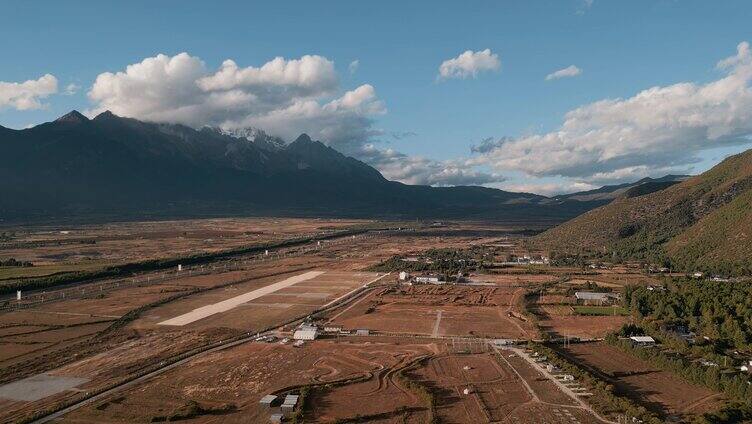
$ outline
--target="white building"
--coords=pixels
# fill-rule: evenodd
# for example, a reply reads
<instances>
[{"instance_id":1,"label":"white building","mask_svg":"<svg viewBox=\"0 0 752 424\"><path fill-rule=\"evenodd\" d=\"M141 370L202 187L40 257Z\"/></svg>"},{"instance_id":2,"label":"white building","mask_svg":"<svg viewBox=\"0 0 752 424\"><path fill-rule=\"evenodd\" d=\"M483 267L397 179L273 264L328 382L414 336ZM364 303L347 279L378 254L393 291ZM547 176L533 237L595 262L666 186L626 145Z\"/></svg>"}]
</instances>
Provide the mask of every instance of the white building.
<instances>
[{"instance_id":1,"label":"white building","mask_svg":"<svg viewBox=\"0 0 752 424\"><path fill-rule=\"evenodd\" d=\"M419 283L439 284L440 282L438 277L422 276L414 278L416 279L414 280Z\"/></svg>"},{"instance_id":2,"label":"white building","mask_svg":"<svg viewBox=\"0 0 752 424\"><path fill-rule=\"evenodd\" d=\"M407 280L410 276L410 274L404 271L403 271L399 273L399 280L403 281Z\"/></svg>"},{"instance_id":3,"label":"white building","mask_svg":"<svg viewBox=\"0 0 752 424\"><path fill-rule=\"evenodd\" d=\"M288 394L285 398L283 403L281 406L281 410L284 412L292 412L295 408L299 399L299 395Z\"/></svg>"},{"instance_id":4,"label":"white building","mask_svg":"<svg viewBox=\"0 0 752 424\"><path fill-rule=\"evenodd\" d=\"M260 401L259 403L263 406L267 407L271 407L272 403L276 402L277 396L273 395L265 395Z\"/></svg>"},{"instance_id":5,"label":"white building","mask_svg":"<svg viewBox=\"0 0 752 424\"><path fill-rule=\"evenodd\" d=\"M608 303L616 299L620 299L618 294L611 293L591 292L579 291L575 293L575 299L577 303L586 304L598 304L600 305Z\"/></svg>"},{"instance_id":6,"label":"white building","mask_svg":"<svg viewBox=\"0 0 752 424\"><path fill-rule=\"evenodd\" d=\"M315 340L318 335L318 329L316 326L303 324L296 330L293 335L293 339L298 340Z\"/></svg>"},{"instance_id":7,"label":"white building","mask_svg":"<svg viewBox=\"0 0 752 424\"><path fill-rule=\"evenodd\" d=\"M656 342L652 337L648 336L633 336L629 338L635 346L652 346L656 344Z\"/></svg>"}]
</instances>

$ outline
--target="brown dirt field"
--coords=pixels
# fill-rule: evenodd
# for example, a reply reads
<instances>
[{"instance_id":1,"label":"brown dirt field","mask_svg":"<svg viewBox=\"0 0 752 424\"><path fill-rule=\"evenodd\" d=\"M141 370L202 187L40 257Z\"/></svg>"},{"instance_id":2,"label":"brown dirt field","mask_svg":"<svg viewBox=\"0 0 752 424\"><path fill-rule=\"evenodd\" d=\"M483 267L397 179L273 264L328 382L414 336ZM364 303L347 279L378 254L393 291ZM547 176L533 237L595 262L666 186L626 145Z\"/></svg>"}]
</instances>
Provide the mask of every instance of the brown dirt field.
<instances>
[{"instance_id":1,"label":"brown dirt field","mask_svg":"<svg viewBox=\"0 0 752 424\"><path fill-rule=\"evenodd\" d=\"M576 402L564 393L548 378L535 369L524 359L517 355L510 355L506 352L502 351L507 361L522 375L542 402L560 405L577 406Z\"/></svg>"},{"instance_id":2,"label":"brown dirt field","mask_svg":"<svg viewBox=\"0 0 752 424\"><path fill-rule=\"evenodd\" d=\"M7 336L17 335L32 332L43 330L48 326L38 325L9 324L9 325L0 328L0 338Z\"/></svg>"},{"instance_id":3,"label":"brown dirt field","mask_svg":"<svg viewBox=\"0 0 752 424\"><path fill-rule=\"evenodd\" d=\"M606 287L621 287L629 285L639 285L660 284L659 280L651 276L631 271L621 272L614 272L606 270L599 270L598 275L589 275L581 277L583 280L596 282L598 285Z\"/></svg>"},{"instance_id":4,"label":"brown dirt field","mask_svg":"<svg viewBox=\"0 0 752 424\"><path fill-rule=\"evenodd\" d=\"M46 304L33 309L34 311L58 313L65 313L71 310L71 306L75 305L75 313L106 317L114 317L121 316L131 310L143 305L172 296L178 293L187 291L191 287L167 284L161 284L152 286L136 287L106 292L95 297Z\"/></svg>"},{"instance_id":5,"label":"brown dirt field","mask_svg":"<svg viewBox=\"0 0 752 424\"><path fill-rule=\"evenodd\" d=\"M540 305L551 304L574 304L573 296L569 296L557 294L544 294L541 303L540 298L536 298L536 304Z\"/></svg>"},{"instance_id":6,"label":"brown dirt field","mask_svg":"<svg viewBox=\"0 0 752 424\"><path fill-rule=\"evenodd\" d=\"M541 332L548 333L555 337L561 337L566 336L584 338L602 338L607 334L620 328L624 323L628 322L629 317L623 316L573 316L551 316L545 319L540 319L538 322Z\"/></svg>"},{"instance_id":7,"label":"brown dirt field","mask_svg":"<svg viewBox=\"0 0 752 424\"><path fill-rule=\"evenodd\" d=\"M517 313L517 317L509 316L510 311L517 312L514 306L517 298L522 295L524 289L492 288L484 287L416 285L379 288L374 290L358 302L330 314L333 323L348 329L365 328L378 331L417 334L433 334L436 328L436 335L474 335L484 337L507 338L522 338L536 333L532 325ZM441 318L436 327L440 310Z\"/></svg>"},{"instance_id":8,"label":"brown dirt field","mask_svg":"<svg viewBox=\"0 0 752 424\"><path fill-rule=\"evenodd\" d=\"M720 396L706 388L694 385L668 372L661 371L636 357L604 343L582 343L559 349L567 358L592 370L614 385L618 393L633 399L650 410L665 417L674 415L687 420L695 415L710 411L720 405Z\"/></svg>"},{"instance_id":9,"label":"brown dirt field","mask_svg":"<svg viewBox=\"0 0 752 424\"><path fill-rule=\"evenodd\" d=\"M558 280L558 277L554 275L544 274L532 274L508 273L505 268L504 273L494 274L482 274L475 276L470 276L473 280L486 282L486 281L495 283L500 286L517 286L532 285L541 283L550 282Z\"/></svg>"},{"instance_id":10,"label":"brown dirt field","mask_svg":"<svg viewBox=\"0 0 752 424\"><path fill-rule=\"evenodd\" d=\"M529 403L520 406L511 413L504 422L509 423L535 424L548 423L576 424L578 423L598 424L602 423L590 414L578 408L570 408L539 403Z\"/></svg>"},{"instance_id":11,"label":"brown dirt field","mask_svg":"<svg viewBox=\"0 0 752 424\"><path fill-rule=\"evenodd\" d=\"M398 332L418 334L430 334L436 317L436 310L422 306L408 305L386 305L377 307L373 312L365 313L369 307L367 301L357 305L331 322L336 325L341 325L347 329L363 328L387 332Z\"/></svg>"},{"instance_id":12,"label":"brown dirt field","mask_svg":"<svg viewBox=\"0 0 752 424\"><path fill-rule=\"evenodd\" d=\"M480 337L520 339L534 334L532 327L526 322L518 318L508 316L506 310L498 308L468 307L439 307L443 310L442 318L439 328L439 335L472 335Z\"/></svg>"},{"instance_id":13,"label":"brown dirt field","mask_svg":"<svg viewBox=\"0 0 752 424\"><path fill-rule=\"evenodd\" d=\"M546 314L554 316L570 316L575 314L571 306L565 305L544 305L540 307Z\"/></svg>"},{"instance_id":14,"label":"brown dirt field","mask_svg":"<svg viewBox=\"0 0 752 424\"><path fill-rule=\"evenodd\" d=\"M524 362L514 362L514 369L521 373L540 400L535 400L514 371L507 363L490 353L440 356L428 361L422 366L409 374L415 381L427 387L436 397L436 410L440 422L453 424L491 422L539 424L544 422L587 423L598 422L594 417L575 406L574 402L560 391L550 382L538 382L537 373ZM462 392L467 388L471 388L472 394L466 395ZM577 419L570 419L567 414Z\"/></svg>"},{"instance_id":15,"label":"brown dirt field","mask_svg":"<svg viewBox=\"0 0 752 424\"><path fill-rule=\"evenodd\" d=\"M72 325L81 324L101 320L101 318L92 317L88 314L66 313L67 314L56 313L52 313L48 311L40 311L32 309L0 313L0 327L19 324L28 325L45 326ZM73 302L67 305L70 311L75 311L75 303Z\"/></svg>"},{"instance_id":16,"label":"brown dirt field","mask_svg":"<svg viewBox=\"0 0 752 424\"><path fill-rule=\"evenodd\" d=\"M68 327L57 329L51 329L30 334L22 335L6 336L2 338L3 342L22 344L33 343L56 343L62 341L70 340L92 335L97 333L110 325L109 321L101 323L80 325L72 327Z\"/></svg>"},{"instance_id":17,"label":"brown dirt field","mask_svg":"<svg viewBox=\"0 0 752 424\"><path fill-rule=\"evenodd\" d=\"M39 343L21 344L5 342L0 343L0 363L7 362L19 357L27 355L36 351L42 350L52 345L52 343Z\"/></svg>"},{"instance_id":18,"label":"brown dirt field","mask_svg":"<svg viewBox=\"0 0 752 424\"><path fill-rule=\"evenodd\" d=\"M26 310L0 314L0 321L4 327L0 336L0 369L16 364L35 357L48 354L58 349L64 349L69 345L85 341L110 325L114 318L94 317L84 314L55 313L47 311Z\"/></svg>"},{"instance_id":19,"label":"brown dirt field","mask_svg":"<svg viewBox=\"0 0 752 424\"><path fill-rule=\"evenodd\" d=\"M400 303L434 305L461 305L504 306L512 304L515 298L515 291L503 288L479 286L447 285L421 285L405 286L402 285L383 289L377 295L383 303Z\"/></svg>"},{"instance_id":20,"label":"brown dirt field","mask_svg":"<svg viewBox=\"0 0 752 424\"><path fill-rule=\"evenodd\" d=\"M454 423L484 422L501 420L517 406L531 400L530 396L511 370L498 364L491 354L479 354L475 355L461 355L445 356L432 359L423 367L409 374L418 382L428 387L437 399L437 414L441 422ZM463 395L464 388L470 388L474 392L469 395ZM470 366L471 370L464 370L464 366Z\"/></svg>"},{"instance_id":21,"label":"brown dirt field","mask_svg":"<svg viewBox=\"0 0 752 424\"><path fill-rule=\"evenodd\" d=\"M95 225L75 225L20 227L3 229L17 233L15 239L0 243L0 254L5 257L12 257L42 265L68 263L85 265L92 261L102 265L134 261L149 258L161 258L197 252L212 252L252 244L285 239L300 235L364 224L370 221L332 219L328 220L287 218L221 218L172 221L156 221L113 223Z\"/></svg>"},{"instance_id":22,"label":"brown dirt field","mask_svg":"<svg viewBox=\"0 0 752 424\"><path fill-rule=\"evenodd\" d=\"M511 318L506 315L505 309L489 307L437 306L410 305L406 304L387 304L376 306L372 312L365 313L369 307L368 302L363 302L334 320L333 323L348 329L365 328L378 331L388 332L432 335L439 309L443 313L437 330L437 335L472 335L502 338L520 338L533 331L529 324L516 318ZM522 329L518 328L516 322Z\"/></svg>"},{"instance_id":23,"label":"brown dirt field","mask_svg":"<svg viewBox=\"0 0 752 424\"><path fill-rule=\"evenodd\" d=\"M400 391L395 389L388 378L383 377L384 371L413 356L430 353L430 349L423 345L394 346L374 344L315 342L300 348L276 344L248 343L224 352L219 352L192 361L190 365L173 370L137 387L67 415L63 421L73 423L128 422L147 422L154 416L168 414L188 401L195 401L202 405L211 406L232 403L237 406L237 411L217 416L204 416L196 419L201 422L218 423L231 423L266 422L270 413L257 403L262 396L276 390L295 385L331 381L352 377L378 375L365 383L333 388L332 392L317 393L314 389L310 399L312 409L318 417L351 416L360 412L388 412L397 405L416 403L403 393L404 402L399 401ZM363 399L381 399L386 395L397 397L386 402L364 402ZM343 390L357 397L353 399L335 395Z\"/></svg>"},{"instance_id":24,"label":"brown dirt field","mask_svg":"<svg viewBox=\"0 0 752 424\"><path fill-rule=\"evenodd\" d=\"M55 375L86 378L91 380L78 387L84 390L92 390L103 387L130 374L155 364L166 358L179 352L185 351L206 343L211 340L221 338L223 333L202 334L183 331L181 332L144 334L139 337L134 337L114 345L108 350L50 371L49 373ZM63 392L34 402L9 402L6 408L0 412L0 422L13 422L30 413L74 395L74 391Z\"/></svg>"}]
</instances>

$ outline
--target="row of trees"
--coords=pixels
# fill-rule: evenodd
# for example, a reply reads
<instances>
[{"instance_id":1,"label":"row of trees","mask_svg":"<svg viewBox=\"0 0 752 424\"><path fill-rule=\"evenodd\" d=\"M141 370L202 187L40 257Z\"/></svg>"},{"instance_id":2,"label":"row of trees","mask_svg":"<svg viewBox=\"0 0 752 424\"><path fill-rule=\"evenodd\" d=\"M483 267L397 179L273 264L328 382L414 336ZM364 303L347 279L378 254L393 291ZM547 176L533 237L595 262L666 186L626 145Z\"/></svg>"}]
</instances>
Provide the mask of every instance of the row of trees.
<instances>
[{"instance_id":1,"label":"row of trees","mask_svg":"<svg viewBox=\"0 0 752 424\"><path fill-rule=\"evenodd\" d=\"M21 261L17 260L14 258L9 258L7 259L0 259L0 267L32 267L34 263L27 261Z\"/></svg>"},{"instance_id":2,"label":"row of trees","mask_svg":"<svg viewBox=\"0 0 752 424\"><path fill-rule=\"evenodd\" d=\"M395 272L399 271L418 272L427 272L446 275L449 276L483 269L483 260L490 253L478 248L464 249L443 248L439 249L430 249L422 253L418 260L406 260L406 257L402 255L396 255L370 268L370 270L377 272Z\"/></svg>"}]
</instances>

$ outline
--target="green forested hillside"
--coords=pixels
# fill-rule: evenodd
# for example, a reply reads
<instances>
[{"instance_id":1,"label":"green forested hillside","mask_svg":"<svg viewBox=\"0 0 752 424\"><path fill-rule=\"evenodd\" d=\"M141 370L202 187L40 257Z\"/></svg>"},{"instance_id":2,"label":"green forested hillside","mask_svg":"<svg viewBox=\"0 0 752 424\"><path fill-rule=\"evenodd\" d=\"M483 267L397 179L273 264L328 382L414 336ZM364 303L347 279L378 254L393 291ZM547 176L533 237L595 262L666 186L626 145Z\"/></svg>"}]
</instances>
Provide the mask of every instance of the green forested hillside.
<instances>
[{"instance_id":1,"label":"green forested hillside","mask_svg":"<svg viewBox=\"0 0 752 424\"><path fill-rule=\"evenodd\" d=\"M752 229L752 150L728 158L707 172L663 190L636 197L624 196L607 205L588 212L538 236L534 241L554 251L573 253L587 252L618 259L642 259L654 262L663 262L679 269L690 270L702 270L736 275L752 273L752 249L749 239Z\"/></svg>"}]
</instances>

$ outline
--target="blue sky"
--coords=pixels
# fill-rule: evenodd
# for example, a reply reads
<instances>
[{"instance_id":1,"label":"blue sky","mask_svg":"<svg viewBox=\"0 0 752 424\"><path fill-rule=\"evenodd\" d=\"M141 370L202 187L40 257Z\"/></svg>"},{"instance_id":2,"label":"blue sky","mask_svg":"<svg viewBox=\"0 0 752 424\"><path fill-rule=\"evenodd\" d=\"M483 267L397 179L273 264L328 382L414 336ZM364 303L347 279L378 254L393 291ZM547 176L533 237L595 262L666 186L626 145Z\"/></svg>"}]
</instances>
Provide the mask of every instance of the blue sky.
<instances>
[{"instance_id":1,"label":"blue sky","mask_svg":"<svg viewBox=\"0 0 752 424\"><path fill-rule=\"evenodd\" d=\"M752 4L746 1L604 1L560 0L556 1L422 2L195 2L59 2L7 1L0 16L0 41L5 58L0 69L0 82L20 83L50 74L57 78L57 93L39 97L40 108L21 110L0 100L0 125L17 128L48 121L74 108L92 113L108 104L138 118L200 124L252 123L272 133L276 127L330 135L334 146L374 164L390 177L409 182L437 184L478 183L496 187L552 193L676 171L700 172L728 154L748 149L748 125L740 124L703 142L703 134L715 134L719 121L703 122L677 133L665 134L664 127L675 128L676 116L694 113L682 106L657 126L655 138L666 138L660 146L643 141L652 135L644 132L621 141L635 146L616 151L585 136L581 128L564 141L541 140L561 129L567 112L603 99L628 99L651 87L666 87L685 82L700 87L743 72L716 67L718 61L737 55L739 43L751 40ZM315 54L333 63L338 83L311 96L291 98L258 116L255 107L242 109L249 119L213 115L212 122L185 121L173 114L154 114L132 104L140 99L117 97L111 89L94 101L87 94L100 73L125 71L127 66L161 54L171 57L183 52L204 62L206 73L215 73L225 59L232 59L240 67L259 67L278 56L290 61ZM340 110L335 116L315 114L331 126L291 116L291 103L313 99L326 111L326 104L365 84L374 89L357 109ZM440 65L466 51L479 52L489 48L501 65L465 78L437 78ZM602 138L615 133L600 111L583 126L596 126ZM582 72L577 76L546 81L546 75L574 64ZM721 101L747 108L746 97L732 93ZM492 151L480 154L470 150L486 138ZM268 115L284 109L287 121L271 121ZM535 161L570 162L574 165L536 166ZM673 148L684 152L677 161L668 157ZM69 84L80 87L71 95L63 94ZM332 128L356 127L354 132L336 132ZM347 67L357 59L358 67L352 74ZM635 125L631 120L618 129ZM621 113L619 108L604 113Z\"/></svg>"}]
</instances>

